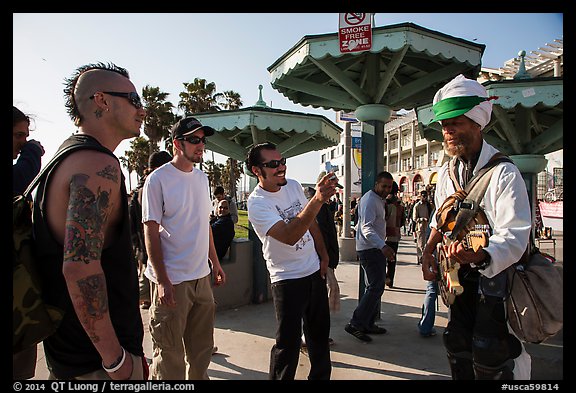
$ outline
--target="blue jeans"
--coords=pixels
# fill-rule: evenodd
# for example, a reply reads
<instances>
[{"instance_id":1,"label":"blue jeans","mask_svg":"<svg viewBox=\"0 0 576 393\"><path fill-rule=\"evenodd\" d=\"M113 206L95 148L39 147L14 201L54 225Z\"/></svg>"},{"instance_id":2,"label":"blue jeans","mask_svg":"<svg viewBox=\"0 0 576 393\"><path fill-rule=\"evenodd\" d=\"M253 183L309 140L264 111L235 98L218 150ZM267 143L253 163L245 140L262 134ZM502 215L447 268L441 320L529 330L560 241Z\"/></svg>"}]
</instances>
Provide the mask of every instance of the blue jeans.
<instances>
[{"instance_id":1,"label":"blue jeans","mask_svg":"<svg viewBox=\"0 0 576 393\"><path fill-rule=\"evenodd\" d=\"M365 330L374 325L377 315L379 302L384 291L386 267L386 258L380 249L374 248L357 252L365 277L365 291L359 302L354 312L350 323L361 330Z\"/></svg>"},{"instance_id":2,"label":"blue jeans","mask_svg":"<svg viewBox=\"0 0 576 393\"><path fill-rule=\"evenodd\" d=\"M425 335L429 334L434 328L435 318L436 305L438 294L438 285L437 281L428 281L423 305L422 306L422 315L420 320L418 324L418 327L420 334Z\"/></svg>"}]
</instances>

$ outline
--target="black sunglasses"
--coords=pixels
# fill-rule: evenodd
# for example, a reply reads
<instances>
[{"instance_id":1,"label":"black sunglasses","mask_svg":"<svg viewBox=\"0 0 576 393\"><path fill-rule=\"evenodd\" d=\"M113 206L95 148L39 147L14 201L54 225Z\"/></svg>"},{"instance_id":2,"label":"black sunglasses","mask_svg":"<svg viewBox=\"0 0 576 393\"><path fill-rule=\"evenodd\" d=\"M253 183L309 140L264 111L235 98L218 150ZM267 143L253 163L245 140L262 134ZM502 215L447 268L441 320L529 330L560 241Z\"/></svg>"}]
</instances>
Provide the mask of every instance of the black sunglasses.
<instances>
[{"instance_id":1,"label":"black sunglasses","mask_svg":"<svg viewBox=\"0 0 576 393\"><path fill-rule=\"evenodd\" d=\"M266 163L261 163L260 166L274 169L277 168L281 165L285 165L286 163L286 158L282 158L279 160L272 160Z\"/></svg>"},{"instance_id":2,"label":"black sunglasses","mask_svg":"<svg viewBox=\"0 0 576 393\"><path fill-rule=\"evenodd\" d=\"M192 144L197 144L201 143L206 144L206 138L205 136L201 137L196 136L192 135L193 136L183 137L178 138L176 139L184 140Z\"/></svg>"},{"instance_id":3,"label":"black sunglasses","mask_svg":"<svg viewBox=\"0 0 576 393\"><path fill-rule=\"evenodd\" d=\"M104 91L100 93L102 93L114 96L119 97L127 98L132 105L138 109L142 108L143 106L140 96L135 92L124 93L122 92L116 92ZM93 95L88 98L93 100L94 96L95 95Z\"/></svg>"}]
</instances>

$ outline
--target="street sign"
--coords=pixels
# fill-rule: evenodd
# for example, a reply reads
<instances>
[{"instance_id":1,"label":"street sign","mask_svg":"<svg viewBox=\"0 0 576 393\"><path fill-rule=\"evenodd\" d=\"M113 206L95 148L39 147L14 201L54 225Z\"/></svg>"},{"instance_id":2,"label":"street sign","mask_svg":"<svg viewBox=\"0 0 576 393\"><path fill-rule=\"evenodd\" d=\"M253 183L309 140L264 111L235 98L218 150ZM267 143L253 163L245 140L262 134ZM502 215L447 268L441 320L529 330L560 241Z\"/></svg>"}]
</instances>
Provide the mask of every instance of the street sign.
<instances>
[{"instance_id":1,"label":"street sign","mask_svg":"<svg viewBox=\"0 0 576 393\"><path fill-rule=\"evenodd\" d=\"M350 112L338 111L337 114L337 121L342 122L351 122L356 123L359 121L358 120L355 116L355 112Z\"/></svg>"},{"instance_id":2,"label":"street sign","mask_svg":"<svg viewBox=\"0 0 576 393\"><path fill-rule=\"evenodd\" d=\"M362 51L370 50L372 46L372 30L371 13L339 13L339 45L341 53L359 52Z\"/></svg>"}]
</instances>

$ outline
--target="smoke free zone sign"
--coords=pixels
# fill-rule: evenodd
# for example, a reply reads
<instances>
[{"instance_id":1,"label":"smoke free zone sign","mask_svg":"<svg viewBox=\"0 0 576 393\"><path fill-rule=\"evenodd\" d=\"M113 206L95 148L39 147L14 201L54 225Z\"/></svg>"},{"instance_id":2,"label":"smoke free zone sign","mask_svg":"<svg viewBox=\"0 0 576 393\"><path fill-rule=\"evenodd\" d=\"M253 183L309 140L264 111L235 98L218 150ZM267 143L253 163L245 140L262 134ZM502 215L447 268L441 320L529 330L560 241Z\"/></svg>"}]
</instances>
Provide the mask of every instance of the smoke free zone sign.
<instances>
[{"instance_id":1,"label":"smoke free zone sign","mask_svg":"<svg viewBox=\"0 0 576 393\"><path fill-rule=\"evenodd\" d=\"M339 40L340 52L343 53L356 52L370 50L372 45L371 13L339 13Z\"/></svg>"}]
</instances>

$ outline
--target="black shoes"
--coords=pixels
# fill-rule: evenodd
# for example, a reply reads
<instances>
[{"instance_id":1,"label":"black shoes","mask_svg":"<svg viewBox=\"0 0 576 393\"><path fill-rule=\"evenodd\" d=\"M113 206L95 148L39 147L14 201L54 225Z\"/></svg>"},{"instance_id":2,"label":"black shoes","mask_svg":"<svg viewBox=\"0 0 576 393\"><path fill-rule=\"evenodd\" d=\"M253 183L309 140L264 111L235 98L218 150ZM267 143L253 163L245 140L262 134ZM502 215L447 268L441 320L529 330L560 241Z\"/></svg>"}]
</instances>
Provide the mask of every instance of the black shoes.
<instances>
[{"instance_id":1,"label":"black shoes","mask_svg":"<svg viewBox=\"0 0 576 393\"><path fill-rule=\"evenodd\" d=\"M393 283L392 281L388 276L385 280L385 285L389 287L389 288L393 288Z\"/></svg>"},{"instance_id":2,"label":"black shoes","mask_svg":"<svg viewBox=\"0 0 576 393\"><path fill-rule=\"evenodd\" d=\"M384 328L380 327L376 325L372 325L371 327L364 331L365 333L370 334L386 334L387 332L388 331Z\"/></svg>"},{"instance_id":3,"label":"black shoes","mask_svg":"<svg viewBox=\"0 0 576 393\"><path fill-rule=\"evenodd\" d=\"M352 335L359 340L363 342L367 343L372 341L372 338L370 337L361 330L357 328L349 323L345 327L345 331Z\"/></svg>"}]
</instances>

